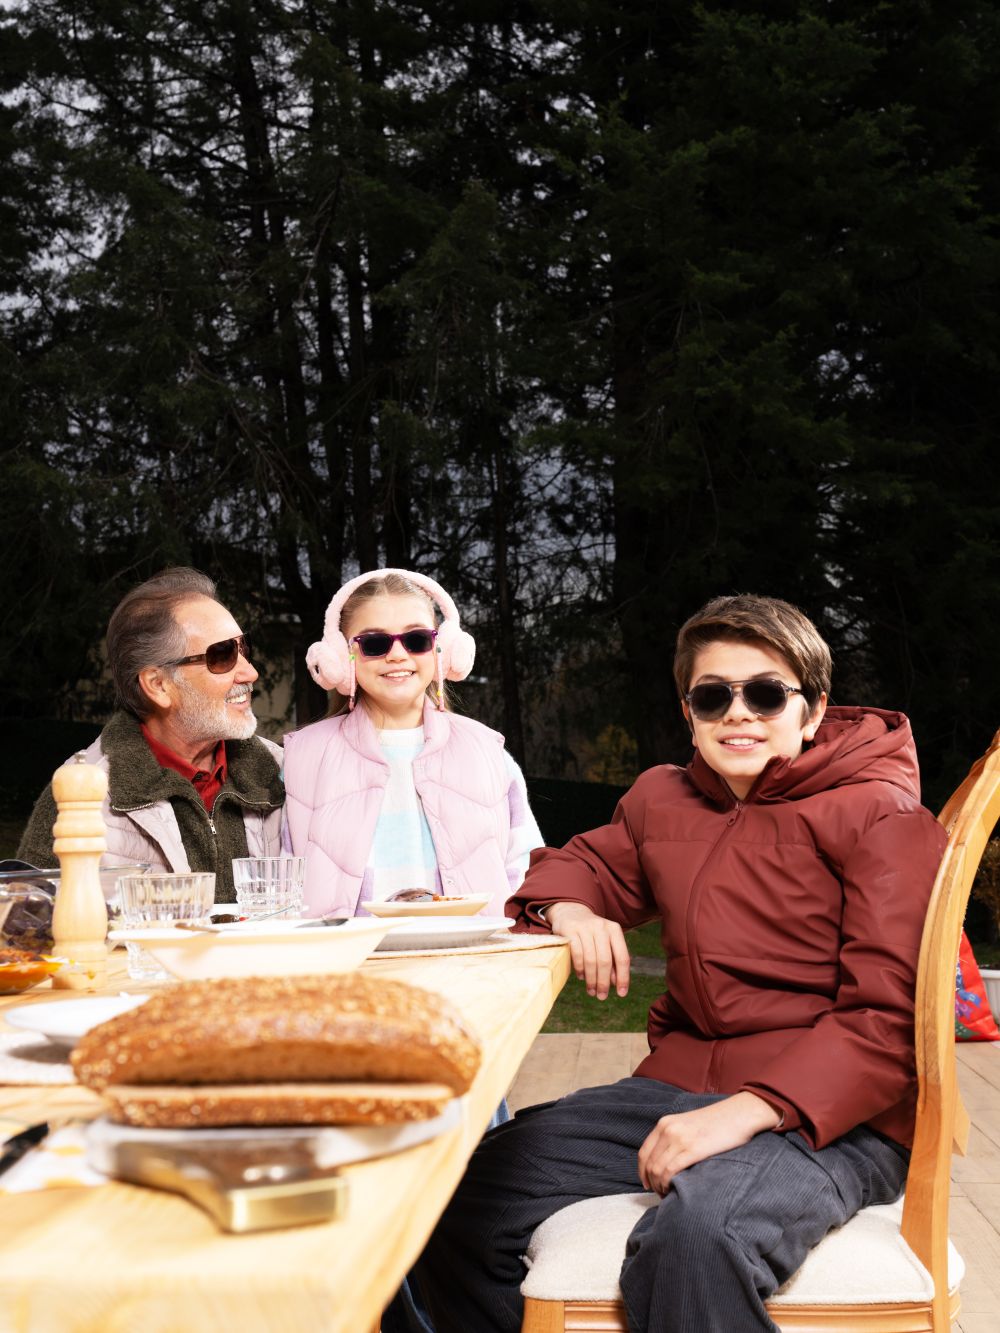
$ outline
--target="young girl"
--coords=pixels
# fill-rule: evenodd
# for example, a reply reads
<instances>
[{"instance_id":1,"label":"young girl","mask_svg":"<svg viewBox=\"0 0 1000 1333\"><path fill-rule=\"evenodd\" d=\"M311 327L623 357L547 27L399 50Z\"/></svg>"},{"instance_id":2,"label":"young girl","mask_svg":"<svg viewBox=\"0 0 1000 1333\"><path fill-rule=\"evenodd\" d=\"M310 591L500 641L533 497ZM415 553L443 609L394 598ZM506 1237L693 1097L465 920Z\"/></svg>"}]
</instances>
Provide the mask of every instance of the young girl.
<instances>
[{"instance_id":1,"label":"young girl","mask_svg":"<svg viewBox=\"0 0 1000 1333\"><path fill-rule=\"evenodd\" d=\"M400 890L419 888L446 894L490 894L486 914L502 915L505 901L524 879L531 849L543 842L529 807L523 776L497 733L448 709L445 682L467 678L474 662L475 641L463 630L452 598L433 580L405 570L383 569L351 579L334 597L326 613L323 638L308 649L307 664L320 685L343 696L334 714L285 737L286 841L293 853L306 856L306 903L311 914L358 914L364 901L386 899ZM444 616L438 623L435 601Z\"/></svg>"},{"instance_id":2,"label":"young girl","mask_svg":"<svg viewBox=\"0 0 1000 1333\"><path fill-rule=\"evenodd\" d=\"M523 776L495 731L448 710L445 680L462 681L472 671L475 649L450 596L433 580L409 571L384 568L347 582L332 599L326 614L323 639L309 648L306 661L318 684L343 696L332 715L285 737L286 833L292 852L306 856L306 903L314 914L357 914L365 901L385 899L402 890L419 888L450 894L489 893L488 914L502 915L506 900L524 879L531 850L543 841L529 807ZM382 1320L383 1333L425 1333L429 1326L406 1281ZM503 1102L491 1123L503 1123L510 1117ZM438 623L435 601L444 616Z\"/></svg>"}]
</instances>

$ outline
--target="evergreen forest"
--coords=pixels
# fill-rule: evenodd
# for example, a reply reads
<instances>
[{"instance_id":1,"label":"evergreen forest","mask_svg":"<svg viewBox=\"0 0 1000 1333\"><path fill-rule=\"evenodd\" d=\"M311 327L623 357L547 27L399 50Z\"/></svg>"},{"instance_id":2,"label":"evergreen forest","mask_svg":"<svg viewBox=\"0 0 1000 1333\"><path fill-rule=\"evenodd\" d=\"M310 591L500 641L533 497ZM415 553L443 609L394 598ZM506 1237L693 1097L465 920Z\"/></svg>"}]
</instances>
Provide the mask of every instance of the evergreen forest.
<instances>
[{"instance_id":1,"label":"evergreen forest","mask_svg":"<svg viewBox=\"0 0 1000 1333\"><path fill-rule=\"evenodd\" d=\"M689 752L669 669L677 626L713 594L752 590L792 599L818 622L835 650L835 701L899 708L913 717L929 804L938 805L1000 723L1000 5L989 0L423 0L6 0L0 11L0 387L1 719L95 720L109 711L99 640L110 610L126 587L169 563L205 568L255 638L265 676L301 660L339 583L378 564L418 568L450 589L479 643L477 671L460 704L497 727L532 775L626 783L642 767ZM300 723L326 706L300 667L294 693Z\"/></svg>"}]
</instances>

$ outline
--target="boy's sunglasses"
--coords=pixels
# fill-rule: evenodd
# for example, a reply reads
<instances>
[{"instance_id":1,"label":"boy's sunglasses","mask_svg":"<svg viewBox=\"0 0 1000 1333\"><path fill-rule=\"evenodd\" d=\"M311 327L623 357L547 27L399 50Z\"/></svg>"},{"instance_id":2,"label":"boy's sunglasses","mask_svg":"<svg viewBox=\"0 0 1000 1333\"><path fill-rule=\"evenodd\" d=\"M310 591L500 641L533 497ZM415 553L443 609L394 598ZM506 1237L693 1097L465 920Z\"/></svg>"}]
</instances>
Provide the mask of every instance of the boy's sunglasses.
<instances>
[{"instance_id":1,"label":"boy's sunglasses","mask_svg":"<svg viewBox=\"0 0 1000 1333\"><path fill-rule=\"evenodd\" d=\"M425 654L433 649L438 630L414 629L398 634L375 631L367 631L353 637L349 642L359 646L362 656L366 658L379 658L387 655L395 642L399 642L407 653L413 655Z\"/></svg>"},{"instance_id":2,"label":"boy's sunglasses","mask_svg":"<svg viewBox=\"0 0 1000 1333\"><path fill-rule=\"evenodd\" d=\"M210 673L222 674L234 668L241 653L249 661L251 653L250 639L246 636L241 635L209 645L203 653L187 656L162 664L170 667L203 662Z\"/></svg>"},{"instance_id":3,"label":"boy's sunglasses","mask_svg":"<svg viewBox=\"0 0 1000 1333\"><path fill-rule=\"evenodd\" d=\"M771 718L780 715L785 708L788 696L792 694L803 694L803 690L797 687L790 687L780 680L767 678L728 682L710 682L697 685L683 697L697 720L712 721L722 718L730 707L736 695L740 695L748 709L758 717Z\"/></svg>"}]
</instances>

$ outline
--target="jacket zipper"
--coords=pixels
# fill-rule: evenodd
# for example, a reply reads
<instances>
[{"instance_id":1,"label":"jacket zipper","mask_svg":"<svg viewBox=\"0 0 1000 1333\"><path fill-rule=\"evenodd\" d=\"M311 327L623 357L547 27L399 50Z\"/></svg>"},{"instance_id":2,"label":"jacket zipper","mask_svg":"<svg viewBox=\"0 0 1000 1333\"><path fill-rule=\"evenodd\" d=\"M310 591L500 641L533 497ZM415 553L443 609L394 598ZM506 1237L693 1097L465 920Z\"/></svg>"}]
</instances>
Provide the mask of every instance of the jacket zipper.
<instances>
[{"instance_id":1,"label":"jacket zipper","mask_svg":"<svg viewBox=\"0 0 1000 1333\"><path fill-rule=\"evenodd\" d=\"M744 807L744 801L737 800L731 810L724 828L706 859L692 888L686 922L687 930L688 956L692 961L691 973L703 1015L718 1018L708 1000L701 974L701 957L695 946L695 922L700 902L700 887L704 880L706 872L732 828L736 825ZM715 1092L716 1061L719 1037L717 1038L710 1061L707 1092Z\"/></svg>"}]
</instances>

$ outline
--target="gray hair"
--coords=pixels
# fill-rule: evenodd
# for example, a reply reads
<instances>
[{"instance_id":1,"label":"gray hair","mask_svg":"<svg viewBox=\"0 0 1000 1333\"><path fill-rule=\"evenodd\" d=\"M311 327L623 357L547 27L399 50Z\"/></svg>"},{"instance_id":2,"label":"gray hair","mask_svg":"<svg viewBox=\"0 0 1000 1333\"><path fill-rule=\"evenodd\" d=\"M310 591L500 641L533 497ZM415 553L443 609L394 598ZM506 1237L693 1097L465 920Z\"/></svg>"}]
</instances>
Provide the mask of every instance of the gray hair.
<instances>
[{"instance_id":1,"label":"gray hair","mask_svg":"<svg viewBox=\"0 0 1000 1333\"><path fill-rule=\"evenodd\" d=\"M112 613L107 630L107 653L118 705L142 721L152 713L152 707L139 682L139 673L149 667L162 665L185 654L186 638L175 617L176 608L192 598L201 597L217 600L216 584L206 575L190 567L172 567L161 571L126 594Z\"/></svg>"}]
</instances>

